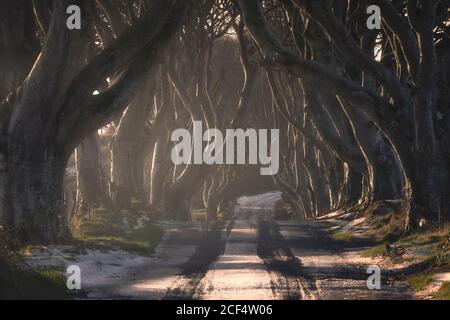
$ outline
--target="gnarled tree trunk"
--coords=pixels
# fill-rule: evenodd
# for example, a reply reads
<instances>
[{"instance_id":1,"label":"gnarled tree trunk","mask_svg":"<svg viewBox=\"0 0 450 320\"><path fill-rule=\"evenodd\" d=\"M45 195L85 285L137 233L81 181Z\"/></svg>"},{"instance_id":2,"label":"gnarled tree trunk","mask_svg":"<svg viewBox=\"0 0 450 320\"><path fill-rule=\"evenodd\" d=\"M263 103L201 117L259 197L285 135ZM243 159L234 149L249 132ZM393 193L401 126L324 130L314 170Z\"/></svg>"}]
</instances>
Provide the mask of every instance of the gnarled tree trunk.
<instances>
[{"instance_id":1,"label":"gnarled tree trunk","mask_svg":"<svg viewBox=\"0 0 450 320\"><path fill-rule=\"evenodd\" d=\"M146 144L149 116L152 109L154 89L154 82L152 78L146 86L128 107L121 119L111 144L111 179L110 188L113 199L116 204L121 207L129 207L132 197L138 198L147 203L144 180L145 165L145 161L149 151Z\"/></svg>"},{"instance_id":2,"label":"gnarled tree trunk","mask_svg":"<svg viewBox=\"0 0 450 320\"><path fill-rule=\"evenodd\" d=\"M1 103L1 120L2 126L1 147L6 159L7 174L6 185L6 194L8 209L6 220L28 242L53 242L65 235L65 228L60 227L60 216L64 214L63 183L64 172L69 156L84 137L111 121L112 116L122 111L133 95L141 88L141 84L153 67L159 53L163 50L180 25L185 16L188 1L152 1L151 10L122 37L118 38L107 48L86 64L93 34L92 16L95 12L91 2L61 0L52 3L52 17L43 48L34 65L24 82ZM68 30L66 23L66 12L68 5L75 3L83 9L81 30ZM95 96L91 94L114 72L120 73L113 86Z\"/></svg>"},{"instance_id":3,"label":"gnarled tree trunk","mask_svg":"<svg viewBox=\"0 0 450 320\"><path fill-rule=\"evenodd\" d=\"M113 205L108 193L106 180L102 166L100 143L98 134L95 131L94 133L85 138L75 151L76 161L77 185L76 205L77 204L75 213L83 215L90 214L92 208L102 207L113 211Z\"/></svg>"},{"instance_id":4,"label":"gnarled tree trunk","mask_svg":"<svg viewBox=\"0 0 450 320\"><path fill-rule=\"evenodd\" d=\"M60 216L64 214L63 181L66 164L68 158L56 144L49 141L44 145L36 145L30 146L26 141L15 139L10 145L7 165L8 169L7 198L11 216L10 220L17 233L24 241L33 242L47 243L66 236L64 227L59 224Z\"/></svg>"}]
</instances>

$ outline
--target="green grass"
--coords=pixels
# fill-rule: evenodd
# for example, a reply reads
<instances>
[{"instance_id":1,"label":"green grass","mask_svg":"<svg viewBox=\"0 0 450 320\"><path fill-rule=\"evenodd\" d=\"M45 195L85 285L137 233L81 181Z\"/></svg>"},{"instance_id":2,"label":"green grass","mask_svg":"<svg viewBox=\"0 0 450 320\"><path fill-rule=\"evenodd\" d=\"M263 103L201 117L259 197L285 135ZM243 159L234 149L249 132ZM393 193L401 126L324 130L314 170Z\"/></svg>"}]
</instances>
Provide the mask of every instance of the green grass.
<instances>
[{"instance_id":1,"label":"green grass","mask_svg":"<svg viewBox=\"0 0 450 320\"><path fill-rule=\"evenodd\" d=\"M129 234L125 234L105 236L103 235L99 236L89 235L90 236L83 235L79 235L75 238L89 244L99 244L110 247L115 247L127 251L133 252L144 255L148 255L152 254L162 237L163 233L162 229L151 222L143 227L133 231Z\"/></svg>"},{"instance_id":2,"label":"green grass","mask_svg":"<svg viewBox=\"0 0 450 320\"><path fill-rule=\"evenodd\" d=\"M135 230L129 234L125 234L113 236L79 236L77 239L93 244L100 243L104 245L115 247L128 251L144 255L149 255L153 252L163 235L163 230L159 227L151 223L149 223L143 227Z\"/></svg>"},{"instance_id":3,"label":"green grass","mask_svg":"<svg viewBox=\"0 0 450 320\"><path fill-rule=\"evenodd\" d=\"M191 215L192 221L206 221L207 218L205 209L195 209L191 211ZM226 210L224 211L222 211L217 214L217 219L222 221L230 218L232 214L230 211Z\"/></svg>"},{"instance_id":4,"label":"green grass","mask_svg":"<svg viewBox=\"0 0 450 320\"><path fill-rule=\"evenodd\" d=\"M141 228L133 229L123 223L123 218L127 217L129 222L133 223L137 220L130 213L123 212L119 215L110 213L101 208L94 210L90 217L82 217L74 223L73 231L74 239L92 245L100 244L106 246L116 247L125 250L145 255L149 255L153 252L163 235L163 230L150 221Z\"/></svg>"},{"instance_id":5,"label":"green grass","mask_svg":"<svg viewBox=\"0 0 450 320\"><path fill-rule=\"evenodd\" d=\"M225 221L223 220L227 220L233 215L229 213L231 212L226 211L222 211L218 213L218 220Z\"/></svg>"},{"instance_id":6,"label":"green grass","mask_svg":"<svg viewBox=\"0 0 450 320\"><path fill-rule=\"evenodd\" d=\"M373 257L381 255L386 251L386 244L384 243L368 249L367 249L362 252L362 256L365 257Z\"/></svg>"},{"instance_id":7,"label":"green grass","mask_svg":"<svg viewBox=\"0 0 450 320\"><path fill-rule=\"evenodd\" d=\"M351 241L353 236L351 231L336 231L334 232L333 232L331 236L335 241L342 242L349 242Z\"/></svg>"},{"instance_id":8,"label":"green grass","mask_svg":"<svg viewBox=\"0 0 450 320\"><path fill-rule=\"evenodd\" d=\"M441 287L433 296L434 299L443 300L450 300L450 283L444 283Z\"/></svg>"},{"instance_id":9,"label":"green grass","mask_svg":"<svg viewBox=\"0 0 450 320\"><path fill-rule=\"evenodd\" d=\"M406 245L424 245L436 243L439 244L447 242L450 240L450 223L439 228L432 228L411 234L399 240L400 243Z\"/></svg>"},{"instance_id":10,"label":"green grass","mask_svg":"<svg viewBox=\"0 0 450 320\"><path fill-rule=\"evenodd\" d=\"M204 209L194 209L196 210L192 210L191 215L192 220L195 221L206 221L206 210Z\"/></svg>"},{"instance_id":11,"label":"green grass","mask_svg":"<svg viewBox=\"0 0 450 320\"><path fill-rule=\"evenodd\" d=\"M152 223L147 223L144 227L134 230L131 234L127 236L128 240L127 243L133 247L136 252L151 254L154 250L161 239L163 235L163 230L158 226Z\"/></svg>"},{"instance_id":12,"label":"green grass","mask_svg":"<svg viewBox=\"0 0 450 320\"><path fill-rule=\"evenodd\" d=\"M433 275L429 273L424 273L426 274L418 274L410 276L406 278L407 283L416 291L424 290L432 281L433 279Z\"/></svg>"},{"instance_id":13,"label":"green grass","mask_svg":"<svg viewBox=\"0 0 450 320\"><path fill-rule=\"evenodd\" d=\"M371 238L376 241L377 245L362 252L362 256L367 257L371 257L378 256L386 252L386 244L389 244L394 249L399 249L406 254L401 256L394 255L392 258L399 259L403 259L416 265L407 276L399 274L400 279L407 282L414 291L420 291L425 289L430 285L434 274L450 270L450 224L443 224L438 227L430 225L405 233L405 217L401 210L401 203L391 203L384 201L377 201L361 212L366 218L367 223L371 227L366 231L366 236ZM449 288L448 284L441 288L440 292L435 294L435 299L448 299L449 293ZM335 233L334 238L346 238L344 234Z\"/></svg>"},{"instance_id":14,"label":"green grass","mask_svg":"<svg viewBox=\"0 0 450 320\"><path fill-rule=\"evenodd\" d=\"M79 216L76 220L72 221L72 232L76 238L81 237L112 237L119 236L123 235L124 231L124 227L122 219L120 215L108 212L105 208L98 208L93 210L90 216Z\"/></svg>"},{"instance_id":15,"label":"green grass","mask_svg":"<svg viewBox=\"0 0 450 320\"><path fill-rule=\"evenodd\" d=\"M0 299L66 299L70 297L66 287L66 279L62 271L54 269L42 269L28 271L19 269L7 260L0 258Z\"/></svg>"},{"instance_id":16,"label":"green grass","mask_svg":"<svg viewBox=\"0 0 450 320\"><path fill-rule=\"evenodd\" d=\"M376 201L366 208L362 213L366 218L367 223L370 225L370 231L366 234L381 242L393 242L403 235L405 217L401 210L401 205L399 204L388 203L384 201Z\"/></svg>"},{"instance_id":17,"label":"green grass","mask_svg":"<svg viewBox=\"0 0 450 320\"><path fill-rule=\"evenodd\" d=\"M65 278L62 271L57 269L50 268L46 268L42 269L39 269L35 271L43 277L55 282L59 282L64 281L65 283Z\"/></svg>"}]
</instances>

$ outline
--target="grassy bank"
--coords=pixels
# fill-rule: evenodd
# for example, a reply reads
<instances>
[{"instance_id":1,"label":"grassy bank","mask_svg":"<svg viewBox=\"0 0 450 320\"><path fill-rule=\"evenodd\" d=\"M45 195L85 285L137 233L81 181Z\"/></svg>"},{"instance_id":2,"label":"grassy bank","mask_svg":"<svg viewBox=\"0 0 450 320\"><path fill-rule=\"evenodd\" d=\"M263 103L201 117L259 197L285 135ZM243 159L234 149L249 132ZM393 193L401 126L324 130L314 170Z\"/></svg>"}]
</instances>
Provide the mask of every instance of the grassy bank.
<instances>
[{"instance_id":1,"label":"grassy bank","mask_svg":"<svg viewBox=\"0 0 450 320\"><path fill-rule=\"evenodd\" d=\"M139 211L124 210L119 214L100 208L92 211L89 216L78 217L72 224L72 232L75 239L81 244L110 246L144 255L150 255L154 250L163 236L163 230Z\"/></svg>"},{"instance_id":2,"label":"grassy bank","mask_svg":"<svg viewBox=\"0 0 450 320\"><path fill-rule=\"evenodd\" d=\"M14 263L7 259L0 258L0 299L66 299L70 297L66 287L66 279L62 271L54 269L43 269L33 270L21 269L18 264Z\"/></svg>"},{"instance_id":3,"label":"grassy bank","mask_svg":"<svg viewBox=\"0 0 450 320\"><path fill-rule=\"evenodd\" d=\"M366 257L382 256L395 262L401 262L409 264L405 269L400 278L408 283L413 291L419 292L428 288L433 282L436 275L442 273L450 272L450 253L449 249L450 241L450 224L437 227L426 225L407 234L403 233L403 225L404 219L401 214L399 204L388 203L384 202L376 202L373 206L362 213L365 217L370 227L367 236L376 239L377 244L363 251L362 255ZM432 295L433 298L440 299L450 299L449 283L444 283L439 290Z\"/></svg>"}]
</instances>

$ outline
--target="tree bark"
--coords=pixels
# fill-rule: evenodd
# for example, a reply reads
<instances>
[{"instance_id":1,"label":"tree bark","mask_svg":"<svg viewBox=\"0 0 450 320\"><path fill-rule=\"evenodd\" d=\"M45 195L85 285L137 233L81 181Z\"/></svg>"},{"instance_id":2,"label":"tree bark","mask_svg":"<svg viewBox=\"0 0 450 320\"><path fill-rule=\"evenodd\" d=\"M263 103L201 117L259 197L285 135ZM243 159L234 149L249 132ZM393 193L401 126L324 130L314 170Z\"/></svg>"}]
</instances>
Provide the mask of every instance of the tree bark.
<instances>
[{"instance_id":1,"label":"tree bark","mask_svg":"<svg viewBox=\"0 0 450 320\"><path fill-rule=\"evenodd\" d=\"M76 1L83 9L81 32L68 30L66 24L66 8L74 1L62 0L52 3L53 14L44 46L31 71L18 90L10 94L2 104L2 126L6 135L1 137L2 148L6 157L7 173L6 191L8 210L6 219L25 240L34 243L40 242L45 243L54 242L64 236L67 230L60 225L60 215L64 214L63 183L64 173L68 158L74 149L86 136L110 121L111 117L122 111L135 92L141 88L141 84L157 61L156 57L160 54L185 18L187 1L156 1L147 16L129 30L126 35L115 41L86 65L87 53L92 34L91 30L89 2ZM98 95L91 95L109 75L119 71L121 75L114 85ZM11 110L10 115L3 116L4 110Z\"/></svg>"},{"instance_id":2,"label":"tree bark","mask_svg":"<svg viewBox=\"0 0 450 320\"><path fill-rule=\"evenodd\" d=\"M98 134L95 132L84 139L82 143L77 148L75 152L76 158L77 188L77 194L76 199L77 207L75 213L83 215L90 214L92 208L102 207L109 210L113 210L112 202L108 194L106 179L103 170L101 156L100 143Z\"/></svg>"},{"instance_id":3,"label":"tree bark","mask_svg":"<svg viewBox=\"0 0 450 320\"><path fill-rule=\"evenodd\" d=\"M168 145L167 144L166 137L162 138L160 137L155 143L153 151L152 164L151 173L150 194L150 198L149 202L151 206L160 206L161 202L165 179L170 168L170 163L167 154Z\"/></svg>"},{"instance_id":4,"label":"tree bark","mask_svg":"<svg viewBox=\"0 0 450 320\"><path fill-rule=\"evenodd\" d=\"M152 77L147 82L144 88L128 107L123 115L117 128L111 144L111 190L114 196L114 202L121 207L129 207L132 197L139 199L145 203L149 203L144 182L145 167L145 163L150 150L151 143L148 142L150 130L148 126L153 105L153 101L156 77Z\"/></svg>"},{"instance_id":5,"label":"tree bark","mask_svg":"<svg viewBox=\"0 0 450 320\"><path fill-rule=\"evenodd\" d=\"M205 204L206 216L207 221L216 221L218 217L219 199L218 200L216 193L215 195L216 180L214 176L213 176L205 182L204 187L203 195Z\"/></svg>"},{"instance_id":6,"label":"tree bark","mask_svg":"<svg viewBox=\"0 0 450 320\"><path fill-rule=\"evenodd\" d=\"M25 141L20 142L16 141L10 145L8 161L8 189L7 193L8 203L11 214L12 224L20 238L27 242L36 243L48 243L66 237L64 226L59 225L60 217L64 213L63 181L67 158L63 151L51 144L29 146Z\"/></svg>"}]
</instances>

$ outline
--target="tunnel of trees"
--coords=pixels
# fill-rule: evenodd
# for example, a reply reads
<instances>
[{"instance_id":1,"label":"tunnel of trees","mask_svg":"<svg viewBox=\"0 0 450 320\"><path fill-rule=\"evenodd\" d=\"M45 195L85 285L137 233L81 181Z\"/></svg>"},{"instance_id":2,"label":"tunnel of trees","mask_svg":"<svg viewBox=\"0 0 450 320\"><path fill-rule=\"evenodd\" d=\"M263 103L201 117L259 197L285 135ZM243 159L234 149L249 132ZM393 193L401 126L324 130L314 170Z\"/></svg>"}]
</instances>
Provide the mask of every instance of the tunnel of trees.
<instances>
[{"instance_id":1,"label":"tunnel of trees","mask_svg":"<svg viewBox=\"0 0 450 320\"><path fill-rule=\"evenodd\" d=\"M310 0L16 0L0 2L0 224L10 228L28 242L43 243L54 242L69 236L67 224L74 215L87 215L94 207L103 207L118 213L134 199L139 199L149 208L160 208L165 218L188 220L194 197L200 196L211 222L240 195L275 189L281 190L292 215L299 218L314 218L334 210L369 207L375 200L401 200L405 231L417 228L422 221L442 225L450 216L450 1L384 0L315 1ZM170 159L173 143L169 136L177 127L192 130L193 121L201 121L204 128L263 128L280 130L280 169L275 176L260 176L255 165L174 165ZM381 10L381 29L367 29L368 5L377 5ZM72 30L67 27L69 5L81 7L81 28ZM76 170L76 191L65 186L65 176L72 166ZM104 143L105 132L109 134L108 144Z\"/></svg>"}]
</instances>

